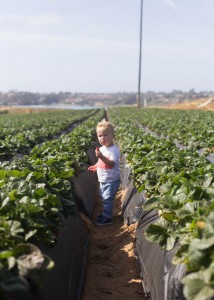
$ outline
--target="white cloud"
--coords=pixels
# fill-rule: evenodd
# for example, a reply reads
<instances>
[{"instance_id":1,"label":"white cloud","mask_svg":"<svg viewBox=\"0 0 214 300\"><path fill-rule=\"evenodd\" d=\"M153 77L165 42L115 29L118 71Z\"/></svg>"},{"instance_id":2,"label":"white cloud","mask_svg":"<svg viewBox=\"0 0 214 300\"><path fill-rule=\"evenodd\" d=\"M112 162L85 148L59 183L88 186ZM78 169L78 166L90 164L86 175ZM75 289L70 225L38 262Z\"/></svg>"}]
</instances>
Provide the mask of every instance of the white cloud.
<instances>
[{"instance_id":1,"label":"white cloud","mask_svg":"<svg viewBox=\"0 0 214 300\"><path fill-rule=\"evenodd\" d=\"M59 15L55 13L50 12L50 13L35 15L31 15L11 14L1 14L0 17L0 24L7 25L23 25L27 26L32 25L37 26L37 25L41 26L46 25L51 25L59 22L63 20L62 16Z\"/></svg>"}]
</instances>

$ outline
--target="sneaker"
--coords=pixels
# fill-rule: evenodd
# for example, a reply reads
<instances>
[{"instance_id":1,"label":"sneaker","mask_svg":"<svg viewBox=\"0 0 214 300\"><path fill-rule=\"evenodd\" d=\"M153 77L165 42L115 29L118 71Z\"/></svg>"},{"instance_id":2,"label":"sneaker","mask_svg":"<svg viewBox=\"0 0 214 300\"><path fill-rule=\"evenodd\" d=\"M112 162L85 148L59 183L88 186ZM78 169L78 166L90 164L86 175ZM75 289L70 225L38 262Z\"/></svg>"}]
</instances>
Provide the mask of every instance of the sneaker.
<instances>
[{"instance_id":1,"label":"sneaker","mask_svg":"<svg viewBox=\"0 0 214 300\"><path fill-rule=\"evenodd\" d=\"M96 220L95 224L99 226L109 225L112 224L112 219L107 219L106 217L102 216L102 218Z\"/></svg>"}]
</instances>

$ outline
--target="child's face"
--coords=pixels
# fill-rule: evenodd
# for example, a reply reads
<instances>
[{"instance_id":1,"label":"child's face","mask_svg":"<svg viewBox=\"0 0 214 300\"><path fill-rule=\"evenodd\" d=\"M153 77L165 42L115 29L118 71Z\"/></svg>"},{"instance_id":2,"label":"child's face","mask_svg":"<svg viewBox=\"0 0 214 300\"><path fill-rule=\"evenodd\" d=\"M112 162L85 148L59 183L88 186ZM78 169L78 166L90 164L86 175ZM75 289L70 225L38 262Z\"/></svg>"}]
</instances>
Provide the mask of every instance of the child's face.
<instances>
[{"instance_id":1,"label":"child's face","mask_svg":"<svg viewBox=\"0 0 214 300\"><path fill-rule=\"evenodd\" d=\"M107 129L104 127L98 127L97 130L97 135L99 143L103 146L104 146L108 147L113 145L113 132L112 134L111 130Z\"/></svg>"}]
</instances>

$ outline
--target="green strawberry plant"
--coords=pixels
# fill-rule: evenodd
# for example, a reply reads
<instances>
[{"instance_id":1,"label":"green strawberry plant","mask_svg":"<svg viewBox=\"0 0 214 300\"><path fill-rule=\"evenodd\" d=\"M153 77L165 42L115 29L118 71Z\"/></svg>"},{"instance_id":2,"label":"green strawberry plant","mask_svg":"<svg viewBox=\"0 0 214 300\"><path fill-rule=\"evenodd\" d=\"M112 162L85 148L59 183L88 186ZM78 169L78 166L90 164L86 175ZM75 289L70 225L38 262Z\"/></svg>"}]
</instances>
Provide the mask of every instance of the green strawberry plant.
<instances>
[{"instance_id":1,"label":"green strawberry plant","mask_svg":"<svg viewBox=\"0 0 214 300\"><path fill-rule=\"evenodd\" d=\"M0 122L0 138L0 160L10 159L18 153L24 154L28 153L35 145L39 144L51 139L55 138L63 132L82 121L98 112L95 108L90 110L71 110L48 112L37 113L16 115L9 115L1 117Z\"/></svg>"},{"instance_id":2,"label":"green strawberry plant","mask_svg":"<svg viewBox=\"0 0 214 300\"><path fill-rule=\"evenodd\" d=\"M143 206L144 210L155 209L159 214L159 219L153 224L149 225L145 231L145 236L148 241L158 244L168 252L176 246L178 250L173 260L174 263L182 263L186 265L187 273L182 281L184 285L184 295L190 300L209 299L214 295L214 237L213 222L214 199L214 166L204 156L200 156L197 149L202 146L213 146L212 126L213 114L209 115L212 119L205 123L208 129L196 127L190 120L186 120L198 131L197 138L187 143L183 134L179 136L181 132L176 114L169 120L160 109L160 119L157 114L159 110L139 110L133 109L134 113L132 117L132 109L110 110L109 114L115 125L119 143L127 161L127 166L131 168L131 176L138 191L144 193L146 200ZM178 148L174 141L175 137L187 147ZM153 130L140 126L140 122L149 126ZM187 125L182 118L184 132ZM171 128L176 133L179 135L172 135ZM154 127L150 126L154 120ZM204 114L205 119L209 114ZM182 116L181 111L177 115ZM160 131L157 130L160 125Z\"/></svg>"},{"instance_id":3,"label":"green strawberry plant","mask_svg":"<svg viewBox=\"0 0 214 300\"><path fill-rule=\"evenodd\" d=\"M45 142L33 148L29 154L21 158L15 158L12 162L6 161L1 163L0 170L0 254L0 295L1 299L7 299L15 294L22 294L30 289L29 281L32 283L37 283L40 277L40 273L53 267L54 263L39 250L38 246L41 242L53 247L56 242L59 230L63 227L63 221L69 215L73 215L78 213L73 194L74 188L73 178L84 170L84 164L88 161L87 152L95 138L95 127L97 122L103 118L104 111L103 110L92 116L68 134L61 135L58 139ZM23 255L30 255L35 252L38 257L37 263L27 266L27 261L23 261Z\"/></svg>"}]
</instances>

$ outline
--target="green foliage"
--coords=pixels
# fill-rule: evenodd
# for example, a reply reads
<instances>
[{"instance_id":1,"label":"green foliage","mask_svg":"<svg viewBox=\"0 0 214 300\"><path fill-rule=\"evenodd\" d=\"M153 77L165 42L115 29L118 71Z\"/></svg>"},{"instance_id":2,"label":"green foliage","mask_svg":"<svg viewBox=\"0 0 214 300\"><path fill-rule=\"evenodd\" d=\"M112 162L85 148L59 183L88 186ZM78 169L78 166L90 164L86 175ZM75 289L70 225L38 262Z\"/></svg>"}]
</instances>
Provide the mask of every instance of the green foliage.
<instances>
[{"instance_id":1,"label":"green foliage","mask_svg":"<svg viewBox=\"0 0 214 300\"><path fill-rule=\"evenodd\" d=\"M0 123L0 159L2 160L11 158L17 154L17 152L23 154L27 153L36 145L44 142L51 139L55 138L63 132L70 128L75 124L94 114L97 111L92 109L93 110L67 110L63 111L47 112L27 114L21 114L5 116L1 116Z\"/></svg>"},{"instance_id":2,"label":"green foliage","mask_svg":"<svg viewBox=\"0 0 214 300\"><path fill-rule=\"evenodd\" d=\"M38 285L41 273L52 268L54 263L37 248L34 244L44 243L48 246L54 246L57 240L57 236L64 223L64 219L69 215L74 215L78 213L73 194L74 190L74 185L73 181L74 177L84 170L85 163L88 162L87 152L95 138L95 127L98 121L102 120L104 111L101 111L84 122L68 134L63 134L57 139L51 141L47 141L34 147L29 154L21 158L15 158L12 162L4 161L0 166L0 259L0 299L6 299L13 298L14 295L20 295L29 290L29 280L33 284ZM28 260L23 260L26 256L30 259L30 255L35 252L38 256L37 264L35 266L32 259L32 264L28 265Z\"/></svg>"},{"instance_id":3,"label":"green foliage","mask_svg":"<svg viewBox=\"0 0 214 300\"><path fill-rule=\"evenodd\" d=\"M120 146L126 158L127 167L131 168L131 177L139 192L144 192L146 200L143 206L144 210L156 209L161 217L153 224L149 225L145 231L145 236L150 242L159 244L164 250L169 251L176 245L178 249L172 263L185 264L187 268L187 274L183 280L185 297L189 300L210 299L214 294L214 275L213 270L214 256L214 166L206 158L207 153L213 151L214 140L213 140L214 112L196 112L172 111L157 109L143 109L122 108L108 111L116 127L116 130ZM200 155L198 151L199 147L205 147L204 155ZM183 147L178 147L178 142L183 144Z\"/></svg>"}]
</instances>

